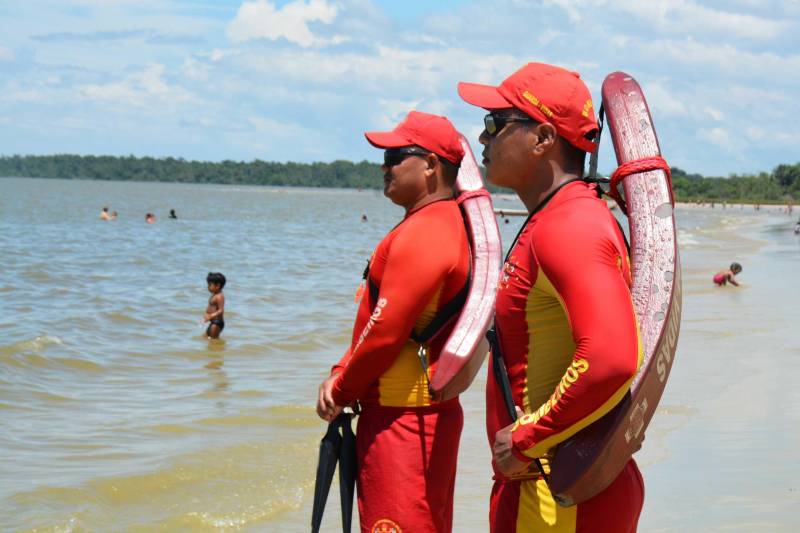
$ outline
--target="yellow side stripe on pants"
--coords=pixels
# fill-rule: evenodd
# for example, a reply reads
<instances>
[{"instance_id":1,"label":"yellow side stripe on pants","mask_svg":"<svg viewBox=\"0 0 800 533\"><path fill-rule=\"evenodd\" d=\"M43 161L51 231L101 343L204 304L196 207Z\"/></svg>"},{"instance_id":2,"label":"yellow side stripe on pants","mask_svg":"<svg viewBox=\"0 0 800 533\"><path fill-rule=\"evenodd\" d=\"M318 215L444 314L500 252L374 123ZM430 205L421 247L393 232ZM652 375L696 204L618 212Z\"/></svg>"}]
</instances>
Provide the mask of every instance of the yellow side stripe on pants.
<instances>
[{"instance_id":1,"label":"yellow side stripe on pants","mask_svg":"<svg viewBox=\"0 0 800 533\"><path fill-rule=\"evenodd\" d=\"M551 533L574 533L576 528L577 506L573 506L565 508L558 505L553 498L545 480L531 480L522 482L520 490L520 498L516 531L520 533L546 532Z\"/></svg>"}]
</instances>

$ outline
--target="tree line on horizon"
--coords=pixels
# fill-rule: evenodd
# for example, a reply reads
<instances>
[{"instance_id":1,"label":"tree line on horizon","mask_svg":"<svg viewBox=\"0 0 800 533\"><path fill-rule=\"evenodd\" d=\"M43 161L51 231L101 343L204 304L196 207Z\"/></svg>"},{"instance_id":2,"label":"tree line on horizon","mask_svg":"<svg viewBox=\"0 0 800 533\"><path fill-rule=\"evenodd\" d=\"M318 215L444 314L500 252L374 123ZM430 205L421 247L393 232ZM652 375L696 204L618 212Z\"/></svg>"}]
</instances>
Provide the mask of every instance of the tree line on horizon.
<instances>
[{"instance_id":1,"label":"tree line on horizon","mask_svg":"<svg viewBox=\"0 0 800 533\"><path fill-rule=\"evenodd\" d=\"M329 163L285 163L261 161L243 162L230 161L214 162L187 161L181 158L172 158L60 155L38 156L15 156L0 156L0 176L18 177L107 180L114 181L143 181L313 187L378 189L382 187L380 164L365 161L355 162L340 160ZM713 201L777 203L800 200L800 163L779 165L771 172L762 172L756 175L733 174L728 177L707 177L672 166L673 189L677 201ZM501 190L489 184L490 191Z\"/></svg>"}]
</instances>

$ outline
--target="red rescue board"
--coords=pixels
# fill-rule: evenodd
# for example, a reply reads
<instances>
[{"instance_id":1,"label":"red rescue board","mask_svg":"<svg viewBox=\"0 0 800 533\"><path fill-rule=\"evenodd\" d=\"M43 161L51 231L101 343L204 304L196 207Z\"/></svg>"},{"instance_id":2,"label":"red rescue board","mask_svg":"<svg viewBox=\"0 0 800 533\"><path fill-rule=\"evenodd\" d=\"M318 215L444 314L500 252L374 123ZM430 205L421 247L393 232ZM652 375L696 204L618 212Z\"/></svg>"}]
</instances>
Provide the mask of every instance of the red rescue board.
<instances>
[{"instance_id":1,"label":"red rescue board","mask_svg":"<svg viewBox=\"0 0 800 533\"><path fill-rule=\"evenodd\" d=\"M659 169L630 175L622 181L628 211L633 283L631 292L639 324L645 357L629 392L611 412L557 447L549 480L551 490L561 505L572 505L585 501L602 491L615 479L629 459L641 446L646 428L662 395L673 361L679 335L681 312L681 271L677 245L674 206L670 180L665 171ZM637 82L625 73L615 72L606 77L602 87L602 96L618 164L661 155L657 137L645 98Z\"/></svg>"},{"instance_id":2,"label":"red rescue board","mask_svg":"<svg viewBox=\"0 0 800 533\"><path fill-rule=\"evenodd\" d=\"M461 143L465 151L456 182L460 195L460 203L468 228L472 249L472 278L469 292L463 308L438 360L437 369L430 382L431 391L438 400L445 400L456 396L468 388L484 361L488 352L488 345L485 339L485 334L493 319L496 294L502 260L502 249L499 231L490 196L486 190L474 155L466 139L462 135Z\"/></svg>"}]
</instances>

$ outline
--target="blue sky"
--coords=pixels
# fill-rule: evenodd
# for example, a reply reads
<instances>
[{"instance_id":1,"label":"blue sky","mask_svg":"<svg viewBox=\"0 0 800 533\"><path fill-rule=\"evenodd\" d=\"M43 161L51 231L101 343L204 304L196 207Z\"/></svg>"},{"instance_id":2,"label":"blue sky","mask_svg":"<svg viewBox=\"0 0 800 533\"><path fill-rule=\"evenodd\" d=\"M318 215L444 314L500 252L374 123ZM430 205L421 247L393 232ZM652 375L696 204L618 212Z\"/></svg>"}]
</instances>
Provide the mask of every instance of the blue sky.
<instances>
[{"instance_id":1,"label":"blue sky","mask_svg":"<svg viewBox=\"0 0 800 533\"><path fill-rule=\"evenodd\" d=\"M379 161L381 154L364 142L363 131L390 128L412 108L446 115L474 142L481 129L483 112L460 101L455 84L462 80L496 84L527 61L552 62L582 73L597 103L603 78L617 69L633 75L645 90L665 157L672 165L708 175L770 171L776 164L800 162L800 104L800 0L657 1L617 0L532 0L405 2L389 0L294 0L290 1L148 0L0 1L0 154L45 154L60 153L169 156L206 160L330 161L340 159ZM614 169L613 150L607 138L601 149L601 172Z\"/></svg>"}]
</instances>

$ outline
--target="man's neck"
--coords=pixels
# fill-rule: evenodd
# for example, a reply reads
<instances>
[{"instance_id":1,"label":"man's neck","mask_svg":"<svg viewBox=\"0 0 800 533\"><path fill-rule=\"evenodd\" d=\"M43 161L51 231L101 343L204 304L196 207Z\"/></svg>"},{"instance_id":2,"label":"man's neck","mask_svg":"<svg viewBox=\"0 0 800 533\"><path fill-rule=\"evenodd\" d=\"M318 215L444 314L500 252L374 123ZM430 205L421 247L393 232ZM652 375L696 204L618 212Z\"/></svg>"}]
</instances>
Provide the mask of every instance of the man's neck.
<instances>
[{"instance_id":1,"label":"man's neck","mask_svg":"<svg viewBox=\"0 0 800 533\"><path fill-rule=\"evenodd\" d=\"M442 200L449 200L454 198L454 194L452 190L447 190L430 194L425 196L416 202L411 206L406 208L406 216L416 211L429 204Z\"/></svg>"},{"instance_id":2,"label":"man's neck","mask_svg":"<svg viewBox=\"0 0 800 533\"><path fill-rule=\"evenodd\" d=\"M517 191L518 196L525 206L528 212L531 213L535 211L545 199L564 184L580 177L576 174L568 173L559 173L556 175L552 175L548 178L539 179L539 177L535 177L529 180L530 187Z\"/></svg>"}]
</instances>

